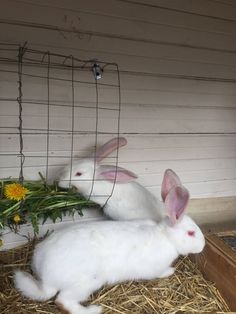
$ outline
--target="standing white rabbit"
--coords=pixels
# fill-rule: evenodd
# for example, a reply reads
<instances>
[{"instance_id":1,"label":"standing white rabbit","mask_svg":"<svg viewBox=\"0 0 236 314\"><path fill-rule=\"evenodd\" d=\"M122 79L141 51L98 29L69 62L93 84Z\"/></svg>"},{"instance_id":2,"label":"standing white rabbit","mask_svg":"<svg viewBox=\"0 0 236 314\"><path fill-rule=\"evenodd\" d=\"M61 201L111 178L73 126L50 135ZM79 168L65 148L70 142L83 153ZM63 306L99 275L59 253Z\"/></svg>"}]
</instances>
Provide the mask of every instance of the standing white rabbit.
<instances>
[{"instance_id":1,"label":"standing white rabbit","mask_svg":"<svg viewBox=\"0 0 236 314\"><path fill-rule=\"evenodd\" d=\"M88 296L106 284L112 284L128 280L149 279L167 277L173 274L175 269L170 265L180 255L186 255L190 253L198 253L203 250L205 243L204 236L199 228L190 217L184 214L189 197L188 191L182 186L175 186L165 195L167 218L158 223L152 220L114 221L85 222L76 224L52 234L42 242L35 247L32 263L32 268L38 279L37 280L28 273L16 270L14 278L16 287L22 294L31 299L44 301L58 294L56 298L56 303L71 314L97 314L102 312L101 306L93 305L84 308L80 303L87 300ZM169 182L165 181L167 187Z\"/></svg>"},{"instance_id":2,"label":"standing white rabbit","mask_svg":"<svg viewBox=\"0 0 236 314\"><path fill-rule=\"evenodd\" d=\"M71 185L75 186L80 193L102 206L105 214L115 220L143 219L147 218L153 219L157 221L161 221L165 215L163 203L138 182L134 181L137 177L134 173L123 168L110 165L100 165L101 161L115 150L127 144L127 140L122 137L112 139L98 149L94 158L87 158L83 160L73 160L72 166L70 163L64 168L59 180L59 186L67 188ZM177 175L174 174L173 185L182 185Z\"/></svg>"}]
</instances>

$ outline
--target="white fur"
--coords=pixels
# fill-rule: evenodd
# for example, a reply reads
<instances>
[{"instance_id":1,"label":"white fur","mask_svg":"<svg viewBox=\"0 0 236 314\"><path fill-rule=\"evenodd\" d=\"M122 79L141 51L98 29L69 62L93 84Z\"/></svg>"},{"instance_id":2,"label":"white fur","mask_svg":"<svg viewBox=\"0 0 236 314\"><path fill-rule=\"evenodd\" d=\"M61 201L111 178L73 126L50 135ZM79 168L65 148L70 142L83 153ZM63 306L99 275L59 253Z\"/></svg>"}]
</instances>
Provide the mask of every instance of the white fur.
<instances>
[{"instance_id":1,"label":"white fur","mask_svg":"<svg viewBox=\"0 0 236 314\"><path fill-rule=\"evenodd\" d=\"M158 222L162 220L167 215L171 217L173 224L176 220L174 211L178 208L178 218L186 208L189 198L189 194L187 190L182 184L176 173L172 169L167 169L164 174L161 189L162 202L148 191L147 189L134 180L138 177L135 174L123 168L109 165L101 165L100 162L112 152L119 147L126 145L127 141L121 137L112 139L99 148L96 153L94 158L86 158L82 160L74 160L64 168L59 178L59 186L66 188L71 186L75 186L81 194L97 203L101 205L106 215L115 220L152 219Z\"/></svg>"},{"instance_id":2,"label":"white fur","mask_svg":"<svg viewBox=\"0 0 236 314\"><path fill-rule=\"evenodd\" d=\"M15 278L14 276L16 288L24 295L25 295L31 299L40 300L40 301L44 301L52 297L56 294L57 290L55 288L51 288L51 290L49 286L42 286L41 282L36 280L33 276L26 272L20 271L15 271Z\"/></svg>"},{"instance_id":3,"label":"white fur","mask_svg":"<svg viewBox=\"0 0 236 314\"><path fill-rule=\"evenodd\" d=\"M205 244L204 237L197 225L188 216L184 216L175 226L170 226L168 220L157 223L151 220L117 221L109 221L81 223L54 233L36 246L33 257L32 268L39 281L35 280L29 275L19 271L15 273L15 285L25 296L38 300L44 300L51 297L59 291L56 301L72 314L96 314L101 313L101 307L95 306L84 307L79 303L86 300L89 295L106 284L112 284L127 280L160 278L172 275L175 269L170 265L180 254L184 254L201 252ZM187 232L195 230L195 237L190 237Z\"/></svg>"},{"instance_id":4,"label":"white fur","mask_svg":"<svg viewBox=\"0 0 236 314\"><path fill-rule=\"evenodd\" d=\"M84 160L74 160L72 167L68 164L63 170L59 179L59 186L67 188L71 185L76 187L81 194L102 206L105 214L114 220L153 219L160 222L164 217L164 208L163 203L159 200L144 187L135 181L131 181L124 183L120 183L116 182L116 184L100 177L100 173L105 168L97 163L95 164L93 159L86 159ZM80 171L83 174L79 177L75 175L75 174Z\"/></svg>"}]
</instances>

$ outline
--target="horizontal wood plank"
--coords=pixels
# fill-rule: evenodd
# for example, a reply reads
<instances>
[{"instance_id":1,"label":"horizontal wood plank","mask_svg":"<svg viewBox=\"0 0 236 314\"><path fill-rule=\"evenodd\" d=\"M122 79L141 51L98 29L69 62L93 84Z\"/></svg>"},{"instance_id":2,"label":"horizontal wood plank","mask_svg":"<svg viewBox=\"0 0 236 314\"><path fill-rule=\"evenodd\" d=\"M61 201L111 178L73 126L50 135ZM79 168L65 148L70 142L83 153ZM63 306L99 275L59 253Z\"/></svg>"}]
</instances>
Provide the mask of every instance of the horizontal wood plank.
<instances>
[{"instance_id":1,"label":"horizontal wood plank","mask_svg":"<svg viewBox=\"0 0 236 314\"><path fill-rule=\"evenodd\" d=\"M232 25L234 23L234 19L221 19L213 19L208 15L193 15L188 10L184 11L178 10L169 10L168 8L159 6L148 6L145 2L140 3L132 1L103 1L97 5L92 1L82 1L78 2L74 0L70 0L65 3L63 0L59 1L54 0L46 1L41 1L39 6L37 0L25 1L20 1L20 7L29 6L32 10L36 7L40 10L41 8L48 7L47 11L48 13L43 17L46 18L50 15L50 10L63 12L67 13L66 10L70 11L70 13L74 13L78 21L78 14L94 14L98 19L101 15L105 19L111 16L115 20L120 19L138 22L142 22L163 25L168 25L169 27L180 28L185 29L183 28L202 30L209 32L224 32L233 34ZM69 17L63 19L64 23L72 23ZM18 2L14 0L15 5L17 8ZM83 21L80 17L79 23L83 23ZM117 27L121 32L122 28ZM143 28L138 29L142 32ZM94 26L90 24L90 28ZM71 26L77 26L72 24Z\"/></svg>"}]
</instances>

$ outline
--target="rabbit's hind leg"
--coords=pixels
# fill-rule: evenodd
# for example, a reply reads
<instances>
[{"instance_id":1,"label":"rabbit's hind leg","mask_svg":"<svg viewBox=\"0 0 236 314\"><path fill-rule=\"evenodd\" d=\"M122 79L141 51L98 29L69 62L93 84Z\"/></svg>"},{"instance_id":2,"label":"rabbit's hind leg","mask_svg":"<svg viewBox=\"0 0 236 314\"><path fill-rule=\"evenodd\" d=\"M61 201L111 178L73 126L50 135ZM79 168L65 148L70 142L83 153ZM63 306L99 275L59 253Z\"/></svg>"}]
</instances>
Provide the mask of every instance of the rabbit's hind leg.
<instances>
[{"instance_id":1,"label":"rabbit's hind leg","mask_svg":"<svg viewBox=\"0 0 236 314\"><path fill-rule=\"evenodd\" d=\"M101 306L93 305L92 305L85 307L78 303L85 301L93 291L82 291L82 293L79 293L79 290L77 286L77 289L73 290L71 288L67 290L63 290L59 293L55 302L58 306L60 308L67 314L98 314L102 313L102 309Z\"/></svg>"}]
</instances>

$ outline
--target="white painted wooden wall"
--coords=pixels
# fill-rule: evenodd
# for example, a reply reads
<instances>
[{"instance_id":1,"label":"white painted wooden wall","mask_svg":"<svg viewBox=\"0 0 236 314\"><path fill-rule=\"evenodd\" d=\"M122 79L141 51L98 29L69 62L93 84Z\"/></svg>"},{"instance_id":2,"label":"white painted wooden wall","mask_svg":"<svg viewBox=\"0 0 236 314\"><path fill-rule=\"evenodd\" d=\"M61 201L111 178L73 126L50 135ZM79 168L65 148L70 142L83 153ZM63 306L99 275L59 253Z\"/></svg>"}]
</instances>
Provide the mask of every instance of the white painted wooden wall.
<instances>
[{"instance_id":1,"label":"white painted wooden wall","mask_svg":"<svg viewBox=\"0 0 236 314\"><path fill-rule=\"evenodd\" d=\"M120 165L137 173L142 184L159 196L163 170L170 167L177 172L190 192L192 198L236 197L236 2L232 0L134 0L10 0L0 0L0 42L27 44L32 48L75 56L84 59L97 59L118 63L120 69L122 102L121 117L121 133L128 138L128 145L120 151ZM66 135L51 137L52 145L50 163L54 175L66 160L57 156L68 156L70 150ZM46 120L46 110L37 105L24 106L24 124L29 127L43 127ZM6 127L16 125L18 115L16 101L8 102L1 101L1 126ZM41 136L36 139L27 135L24 140L24 151L26 155L45 155L45 138ZM1 176L18 175L19 158L1 156L0 170ZM51 111L51 122L55 128L67 127L71 120L70 112L64 108ZM45 93L40 80L29 81L23 97L33 100L40 100ZM107 86L100 89L99 100L102 105L108 108L116 107L117 91ZM14 153L18 151L18 136L0 134L1 152ZM15 98L16 94L11 94L14 78L9 78L9 74L0 73L0 98ZM75 114L78 128L93 128L95 113L90 110L83 110ZM25 171L30 177L44 170L45 158L26 158ZM75 145L75 155L82 155L94 142L93 136L76 136ZM56 101L63 103L69 101L68 87L59 82L54 82L53 91ZM100 130L106 132L111 130L116 121L109 111L100 111ZM94 104L94 90L88 87L79 89L77 101L86 105ZM235 199L230 198L230 211L235 213L236 207ZM112 136L106 135L98 137L101 144ZM209 212L208 221L212 220L213 209ZM223 218L225 209L221 208L220 213ZM104 73L105 78L109 81L109 74Z\"/></svg>"}]
</instances>

